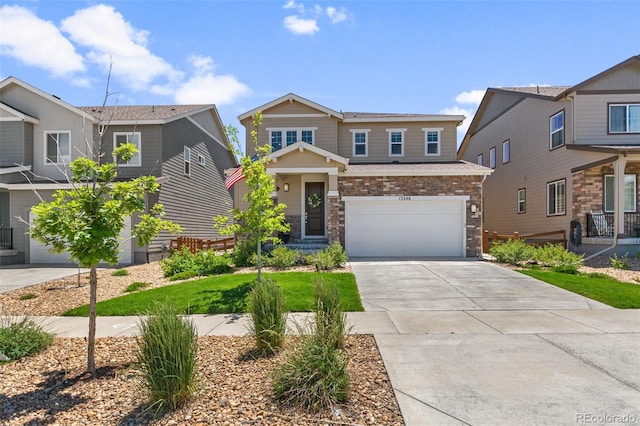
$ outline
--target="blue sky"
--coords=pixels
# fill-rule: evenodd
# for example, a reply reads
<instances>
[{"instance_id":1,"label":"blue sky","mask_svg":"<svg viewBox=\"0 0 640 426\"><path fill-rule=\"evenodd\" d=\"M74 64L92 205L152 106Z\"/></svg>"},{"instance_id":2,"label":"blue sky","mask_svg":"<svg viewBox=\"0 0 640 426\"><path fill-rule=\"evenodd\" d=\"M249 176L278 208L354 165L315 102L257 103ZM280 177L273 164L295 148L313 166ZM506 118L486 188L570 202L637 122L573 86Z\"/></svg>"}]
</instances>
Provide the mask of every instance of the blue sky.
<instances>
[{"instance_id":1,"label":"blue sky","mask_svg":"<svg viewBox=\"0 0 640 426\"><path fill-rule=\"evenodd\" d=\"M341 1L268 1L15 1L0 0L0 80L12 75L75 106L101 105L110 57L113 63L111 91L117 93L117 104L216 103L224 123L239 126L237 115L291 92L333 109L343 111L465 114L468 118L458 133L461 139L487 87L534 85L574 85L640 52L640 1Z\"/></svg>"}]
</instances>

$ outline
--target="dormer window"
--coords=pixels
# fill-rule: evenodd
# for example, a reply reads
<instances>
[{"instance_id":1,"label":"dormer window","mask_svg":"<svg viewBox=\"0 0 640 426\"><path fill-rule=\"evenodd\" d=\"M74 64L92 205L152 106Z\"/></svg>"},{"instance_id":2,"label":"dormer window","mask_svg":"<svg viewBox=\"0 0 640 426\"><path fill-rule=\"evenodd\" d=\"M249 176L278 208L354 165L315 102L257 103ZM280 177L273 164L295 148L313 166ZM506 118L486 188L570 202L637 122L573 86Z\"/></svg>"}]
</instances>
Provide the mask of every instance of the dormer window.
<instances>
[{"instance_id":1,"label":"dormer window","mask_svg":"<svg viewBox=\"0 0 640 426\"><path fill-rule=\"evenodd\" d=\"M311 128L268 128L270 144L273 152L283 148L283 146L288 146L296 143L302 141L310 144L314 144L315 134L317 127Z\"/></svg>"}]
</instances>

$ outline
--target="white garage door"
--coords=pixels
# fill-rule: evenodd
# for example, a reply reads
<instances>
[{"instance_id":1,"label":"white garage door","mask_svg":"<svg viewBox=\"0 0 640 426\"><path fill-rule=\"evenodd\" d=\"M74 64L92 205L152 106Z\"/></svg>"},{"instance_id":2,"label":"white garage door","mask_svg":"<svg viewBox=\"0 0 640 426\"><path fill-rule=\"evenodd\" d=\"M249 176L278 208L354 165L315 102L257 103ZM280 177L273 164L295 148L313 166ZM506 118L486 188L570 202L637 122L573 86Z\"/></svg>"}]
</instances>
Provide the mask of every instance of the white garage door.
<instances>
[{"instance_id":1,"label":"white garage door","mask_svg":"<svg viewBox=\"0 0 640 426\"><path fill-rule=\"evenodd\" d=\"M466 230L465 215L466 197L446 197L345 197L345 239L347 255L356 257L460 257L465 255Z\"/></svg>"}]
</instances>

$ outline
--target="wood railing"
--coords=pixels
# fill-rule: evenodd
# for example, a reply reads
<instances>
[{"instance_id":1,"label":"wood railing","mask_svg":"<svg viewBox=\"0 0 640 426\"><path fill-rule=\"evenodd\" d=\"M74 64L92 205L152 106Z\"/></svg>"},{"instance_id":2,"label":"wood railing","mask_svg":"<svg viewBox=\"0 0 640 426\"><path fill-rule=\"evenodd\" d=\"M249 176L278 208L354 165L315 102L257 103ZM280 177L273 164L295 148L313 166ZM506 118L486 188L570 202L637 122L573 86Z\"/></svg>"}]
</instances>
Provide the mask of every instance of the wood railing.
<instances>
[{"instance_id":1,"label":"wood railing","mask_svg":"<svg viewBox=\"0 0 640 426\"><path fill-rule=\"evenodd\" d=\"M233 249L235 242L235 238L231 237L217 240L206 240L197 238L185 237L180 237L171 240L171 249L181 250L184 247L188 247L192 253L195 253L202 250L207 250L211 249L216 250L224 250Z\"/></svg>"},{"instance_id":2,"label":"wood railing","mask_svg":"<svg viewBox=\"0 0 640 426\"><path fill-rule=\"evenodd\" d=\"M496 232L491 233L487 230L484 230L482 246L484 254L489 252L490 243L494 241L503 241L515 239L523 239L527 244L538 245L549 243L557 244L561 244L567 249L567 243L566 230L552 231L543 233L521 234L515 232L512 234L499 234ZM557 236L562 238L547 238L545 237Z\"/></svg>"}]
</instances>

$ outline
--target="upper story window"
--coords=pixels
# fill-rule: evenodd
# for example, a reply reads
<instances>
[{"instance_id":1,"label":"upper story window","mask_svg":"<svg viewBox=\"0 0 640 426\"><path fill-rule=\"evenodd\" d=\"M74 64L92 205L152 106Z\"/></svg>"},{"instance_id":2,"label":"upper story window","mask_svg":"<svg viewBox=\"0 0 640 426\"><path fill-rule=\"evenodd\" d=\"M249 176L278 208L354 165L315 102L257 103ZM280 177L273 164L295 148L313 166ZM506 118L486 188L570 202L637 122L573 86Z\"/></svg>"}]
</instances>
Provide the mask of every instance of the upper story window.
<instances>
[{"instance_id":1,"label":"upper story window","mask_svg":"<svg viewBox=\"0 0 640 426\"><path fill-rule=\"evenodd\" d=\"M613 104L609 105L609 133L640 133L640 104Z\"/></svg>"},{"instance_id":2,"label":"upper story window","mask_svg":"<svg viewBox=\"0 0 640 426\"><path fill-rule=\"evenodd\" d=\"M137 152L133 156L130 161L126 162L122 161L118 159L116 160L120 166L141 166L141 132L114 132L114 149L121 145L125 143L130 143L136 146Z\"/></svg>"},{"instance_id":3,"label":"upper story window","mask_svg":"<svg viewBox=\"0 0 640 426\"><path fill-rule=\"evenodd\" d=\"M636 200L636 174L625 174L623 184L624 210L626 212L636 212L637 201ZM604 210L607 212L613 212L615 208L614 196L615 192L615 184L614 175L604 175Z\"/></svg>"},{"instance_id":4,"label":"upper story window","mask_svg":"<svg viewBox=\"0 0 640 426\"><path fill-rule=\"evenodd\" d=\"M368 135L371 129L351 129L353 144L353 157L368 157Z\"/></svg>"},{"instance_id":5,"label":"upper story window","mask_svg":"<svg viewBox=\"0 0 640 426\"><path fill-rule=\"evenodd\" d=\"M272 149L273 152L283 148L283 146L288 146L301 141L311 144L314 144L316 127L312 128L271 128L267 129L269 132L269 138Z\"/></svg>"},{"instance_id":6,"label":"upper story window","mask_svg":"<svg viewBox=\"0 0 640 426\"><path fill-rule=\"evenodd\" d=\"M71 131L44 131L45 155L45 164L68 164L70 161Z\"/></svg>"},{"instance_id":7,"label":"upper story window","mask_svg":"<svg viewBox=\"0 0 640 426\"><path fill-rule=\"evenodd\" d=\"M564 111L561 111L550 117L549 125L550 127L550 151L561 146L565 144L564 129Z\"/></svg>"},{"instance_id":8,"label":"upper story window","mask_svg":"<svg viewBox=\"0 0 640 426\"><path fill-rule=\"evenodd\" d=\"M404 156L404 132L408 129L387 129L389 136L389 156Z\"/></svg>"},{"instance_id":9,"label":"upper story window","mask_svg":"<svg viewBox=\"0 0 640 426\"><path fill-rule=\"evenodd\" d=\"M517 190L517 212L518 214L522 214L526 212L526 189L522 188Z\"/></svg>"},{"instance_id":10,"label":"upper story window","mask_svg":"<svg viewBox=\"0 0 640 426\"><path fill-rule=\"evenodd\" d=\"M496 165L496 147L492 147L490 150L489 167L493 169L495 169Z\"/></svg>"},{"instance_id":11,"label":"upper story window","mask_svg":"<svg viewBox=\"0 0 640 426\"><path fill-rule=\"evenodd\" d=\"M508 140L503 142L502 147L502 160L503 164L509 163L510 161L510 140Z\"/></svg>"},{"instance_id":12,"label":"upper story window","mask_svg":"<svg viewBox=\"0 0 640 426\"><path fill-rule=\"evenodd\" d=\"M477 164L482 166L483 164L483 154L479 154L477 157Z\"/></svg>"},{"instance_id":13,"label":"upper story window","mask_svg":"<svg viewBox=\"0 0 640 426\"><path fill-rule=\"evenodd\" d=\"M565 213L565 179L555 181L547 183L547 216L564 215Z\"/></svg>"},{"instance_id":14,"label":"upper story window","mask_svg":"<svg viewBox=\"0 0 640 426\"><path fill-rule=\"evenodd\" d=\"M441 136L442 128L424 128L422 129L425 133L425 156L441 156Z\"/></svg>"},{"instance_id":15,"label":"upper story window","mask_svg":"<svg viewBox=\"0 0 640 426\"><path fill-rule=\"evenodd\" d=\"M205 166L206 164L206 157L200 154L198 156L198 164L202 166Z\"/></svg>"},{"instance_id":16,"label":"upper story window","mask_svg":"<svg viewBox=\"0 0 640 426\"><path fill-rule=\"evenodd\" d=\"M184 155L184 174L188 176L190 176L190 165L191 163L190 158L191 154L191 150L188 146L184 146L183 157Z\"/></svg>"}]
</instances>

